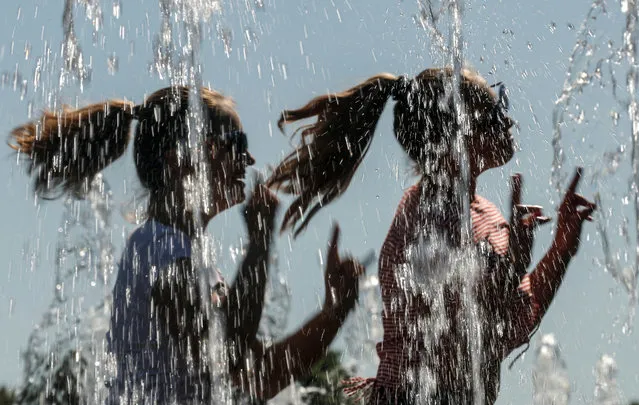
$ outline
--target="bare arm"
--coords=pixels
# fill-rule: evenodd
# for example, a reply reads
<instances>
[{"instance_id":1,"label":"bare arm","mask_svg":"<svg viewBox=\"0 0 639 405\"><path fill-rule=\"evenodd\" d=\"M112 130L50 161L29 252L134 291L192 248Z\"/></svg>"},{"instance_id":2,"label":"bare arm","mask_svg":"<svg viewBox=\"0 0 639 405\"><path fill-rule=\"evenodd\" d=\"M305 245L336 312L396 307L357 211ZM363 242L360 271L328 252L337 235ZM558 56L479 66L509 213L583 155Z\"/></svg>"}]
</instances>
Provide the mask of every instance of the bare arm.
<instances>
[{"instance_id":1,"label":"bare arm","mask_svg":"<svg viewBox=\"0 0 639 405\"><path fill-rule=\"evenodd\" d=\"M314 364L324 356L350 311L354 308L358 295L358 286L359 278L364 272L363 265L352 259L340 260L337 249L339 229L336 225L326 262L325 285L326 295L323 309L296 332L285 339L271 346L267 346L262 342L254 341L251 346L255 355L254 363L247 365L254 370L260 398L270 399L292 382L290 381L307 376ZM246 368L242 368L233 375L236 384L241 385L251 378Z\"/></svg>"},{"instance_id":2,"label":"bare arm","mask_svg":"<svg viewBox=\"0 0 639 405\"><path fill-rule=\"evenodd\" d=\"M248 345L254 340L258 330L264 303L265 290L269 267L270 241L263 244L251 242L233 285L229 290L226 303L227 323L227 339L234 342L239 351L237 354L239 359L243 358Z\"/></svg>"},{"instance_id":3,"label":"bare arm","mask_svg":"<svg viewBox=\"0 0 639 405\"><path fill-rule=\"evenodd\" d=\"M268 347L261 342L256 341L253 347L256 358L254 367L257 374L263 378L257 380L263 384L260 388L262 398L269 399L276 395L290 384L292 380L296 380L305 376L309 375L314 364L324 356L346 318L346 314L337 316L323 309L296 332L280 342Z\"/></svg>"},{"instance_id":4,"label":"bare arm","mask_svg":"<svg viewBox=\"0 0 639 405\"><path fill-rule=\"evenodd\" d=\"M272 242L272 236L276 211L279 203L274 194L258 183L246 207L244 216L249 236L249 246L245 257L239 269L237 277L229 291L226 303L227 321L227 340L234 342L233 347L237 349L236 358L241 362L244 358L247 350L254 340L258 330L263 308L266 284L269 270L269 261Z\"/></svg>"},{"instance_id":5,"label":"bare arm","mask_svg":"<svg viewBox=\"0 0 639 405\"><path fill-rule=\"evenodd\" d=\"M578 168L559 209L557 229L554 241L549 250L529 276L530 286L530 293L532 297L538 323L548 309L563 281L568 265L577 252L579 247L581 231L584 221L591 220L590 216L596 207L594 203L587 200L575 192L581 176L582 170Z\"/></svg>"}]
</instances>

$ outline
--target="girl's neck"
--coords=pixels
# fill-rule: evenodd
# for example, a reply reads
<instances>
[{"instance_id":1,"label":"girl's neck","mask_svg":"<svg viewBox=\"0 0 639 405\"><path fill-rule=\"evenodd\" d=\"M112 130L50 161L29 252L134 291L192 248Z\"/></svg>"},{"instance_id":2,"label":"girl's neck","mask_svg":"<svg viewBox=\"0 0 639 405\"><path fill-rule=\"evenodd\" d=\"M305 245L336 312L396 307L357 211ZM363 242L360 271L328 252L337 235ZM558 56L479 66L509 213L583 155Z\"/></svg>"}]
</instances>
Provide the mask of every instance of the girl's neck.
<instances>
[{"instance_id":1,"label":"girl's neck","mask_svg":"<svg viewBox=\"0 0 639 405\"><path fill-rule=\"evenodd\" d=\"M164 193L156 192L151 194L148 210L149 219L153 219L165 225L173 227L183 232L191 238L195 237L197 233L197 225L192 211L187 210L183 201L178 201L175 197L176 193ZM204 227L208 224L202 223L201 225Z\"/></svg>"}]
</instances>

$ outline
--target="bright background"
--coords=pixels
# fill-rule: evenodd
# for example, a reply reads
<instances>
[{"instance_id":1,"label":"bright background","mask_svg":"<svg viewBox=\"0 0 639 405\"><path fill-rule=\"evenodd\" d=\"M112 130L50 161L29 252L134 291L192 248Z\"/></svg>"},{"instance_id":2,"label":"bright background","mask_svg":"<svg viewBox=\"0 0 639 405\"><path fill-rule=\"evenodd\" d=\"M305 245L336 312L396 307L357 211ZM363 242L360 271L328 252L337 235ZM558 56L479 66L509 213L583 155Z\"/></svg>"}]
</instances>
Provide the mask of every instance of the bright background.
<instances>
[{"instance_id":1,"label":"bright background","mask_svg":"<svg viewBox=\"0 0 639 405\"><path fill-rule=\"evenodd\" d=\"M221 40L206 32L201 54L204 82L235 98L259 168L277 162L290 148L287 138L278 132L275 124L282 109L297 107L315 95L345 89L379 72L414 75L434 63L427 33L412 21L419 8L413 0L334 0L330 2L307 0L267 0L261 9L251 0L225 1L222 23L232 31L231 51L227 57ZM570 56L589 5L581 1L500 2L472 0L464 9L465 59L491 82L504 81L511 92L512 114L522 128L517 136L521 149L510 164L480 178L479 192L508 211L510 173L523 172L525 202L543 205L553 215L558 193L550 186L554 103L562 91ZM324 293L319 252L325 250L333 220L342 226L341 248L361 258L371 249L379 250L403 190L414 182L407 161L393 137L390 107L382 117L373 146L345 196L321 212L304 235L293 242L286 235L278 241L281 267L292 289L291 331L316 311ZM0 278L0 383L17 386L22 378L20 355L31 330L52 298L55 242L62 213L62 202L35 203L24 174L6 147L0 167L5 174L0 202L0 221L6 231L0 233L0 255L4 264ZM602 257L601 240L593 224L586 224L580 256L573 261L564 283L538 334L554 333L560 342L572 385L572 403L591 403L594 389L593 367L604 352L613 356L619 365L619 385L628 398L639 398L639 346L635 335L623 333L622 326L628 311L626 294L599 263ZM81 6L76 9L76 32L85 57L92 64L92 80L83 87L74 84L64 89L62 101L70 104L122 97L141 103L144 95L168 84L149 71L153 51L152 42L159 29L160 15L157 0L123 1L120 19L113 18L112 0L103 0L104 26L95 38ZM23 0L5 6L0 26L0 70L4 73L0 93L0 134L28 120L29 110L37 111L47 105L51 88L46 79L36 89L33 83L38 59L50 48L51 57L61 54L63 1ZM591 85L574 102L585 114L563 125L567 159L565 174L578 164L586 166L587 179L601 169L604 152L630 145L630 125L623 107L613 100L608 80L605 87ZM612 218L609 225L614 251L619 252L622 263L633 263L633 250L623 243L624 218L634 221L624 199L628 189L629 157L627 152L621 156L621 169L599 188ZM116 194L114 216L118 231L112 235L118 254L131 227L119 215L119 206L129 200L137 188L130 154L105 172ZM499 404L531 403L534 348L510 370L504 366ZM222 245L220 265L230 279L235 268L230 252L244 232L237 207L214 220L209 230ZM593 57L606 53L609 37L618 48L626 22L616 2L592 24ZM551 225L540 230L535 252L539 259L550 242ZM12 89L11 80L17 70L29 83L25 98ZM625 85L625 66L616 66L621 96ZM119 67L113 76L108 70L109 56L117 54ZM591 197L599 187L583 181L582 192ZM108 290L98 286L89 295L101 296ZM621 114L617 127L610 116L616 112ZM55 84L57 72L48 74Z\"/></svg>"}]
</instances>

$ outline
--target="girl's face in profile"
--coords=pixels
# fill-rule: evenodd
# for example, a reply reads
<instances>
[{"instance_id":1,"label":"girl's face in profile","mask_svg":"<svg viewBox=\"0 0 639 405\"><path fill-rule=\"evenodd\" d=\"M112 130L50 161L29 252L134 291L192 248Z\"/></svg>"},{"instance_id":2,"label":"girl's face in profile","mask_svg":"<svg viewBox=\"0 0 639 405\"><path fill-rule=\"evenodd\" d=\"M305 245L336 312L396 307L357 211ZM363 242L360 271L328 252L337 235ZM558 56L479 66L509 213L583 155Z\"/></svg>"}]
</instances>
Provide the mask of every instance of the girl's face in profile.
<instances>
[{"instance_id":1,"label":"girl's face in profile","mask_svg":"<svg viewBox=\"0 0 639 405\"><path fill-rule=\"evenodd\" d=\"M481 97L482 101L477 104L473 116L473 122L469 146L469 156L473 171L478 173L504 165L514 156L515 144L511 129L515 122L507 116L509 106L504 87L500 86L498 95L491 88L485 87L488 97Z\"/></svg>"},{"instance_id":2,"label":"girl's face in profile","mask_svg":"<svg viewBox=\"0 0 639 405\"><path fill-rule=\"evenodd\" d=\"M206 141L206 147L209 152L205 155L210 159L209 164L210 172L209 176L212 204L217 207L218 212L224 210L241 203L245 200L245 188L246 168L254 164L255 160L248 150L248 143L246 135L241 131L237 130L213 136Z\"/></svg>"}]
</instances>

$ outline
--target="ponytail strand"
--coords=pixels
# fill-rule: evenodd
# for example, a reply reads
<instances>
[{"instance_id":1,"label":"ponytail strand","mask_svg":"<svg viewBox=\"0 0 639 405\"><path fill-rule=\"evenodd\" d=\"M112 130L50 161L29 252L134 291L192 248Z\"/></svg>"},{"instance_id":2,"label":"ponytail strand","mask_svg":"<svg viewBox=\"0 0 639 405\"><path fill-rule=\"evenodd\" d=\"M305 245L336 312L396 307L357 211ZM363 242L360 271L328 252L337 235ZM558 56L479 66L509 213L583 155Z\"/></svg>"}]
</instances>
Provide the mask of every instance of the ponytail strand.
<instances>
[{"instance_id":1,"label":"ponytail strand","mask_svg":"<svg viewBox=\"0 0 639 405\"><path fill-rule=\"evenodd\" d=\"M307 226L311 218L324 206L328 204L345 192L362 160L369 149L377 123L387 101L394 89L398 78L390 74L381 74L372 77L360 84L341 93L316 97L301 108L294 110L284 110L278 122L279 129L283 130L284 125L308 118L317 117L316 122L297 129L293 135L299 134L300 145L278 165L267 182L268 186L280 191L298 196L286 212L283 220L282 232L292 227L296 237Z\"/></svg>"},{"instance_id":2,"label":"ponytail strand","mask_svg":"<svg viewBox=\"0 0 639 405\"><path fill-rule=\"evenodd\" d=\"M95 175L121 156L125 152L130 136L130 126L133 119L133 103L119 100L110 100L78 109L65 108L59 113L45 111L40 119L15 128L10 135L9 146L18 153L27 157L29 161L28 174L35 174L34 187L36 194L46 199L55 199L66 193L71 193L80 199L86 192Z\"/></svg>"}]
</instances>

